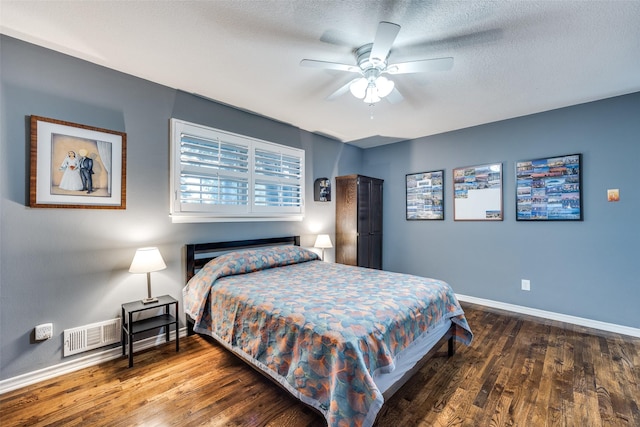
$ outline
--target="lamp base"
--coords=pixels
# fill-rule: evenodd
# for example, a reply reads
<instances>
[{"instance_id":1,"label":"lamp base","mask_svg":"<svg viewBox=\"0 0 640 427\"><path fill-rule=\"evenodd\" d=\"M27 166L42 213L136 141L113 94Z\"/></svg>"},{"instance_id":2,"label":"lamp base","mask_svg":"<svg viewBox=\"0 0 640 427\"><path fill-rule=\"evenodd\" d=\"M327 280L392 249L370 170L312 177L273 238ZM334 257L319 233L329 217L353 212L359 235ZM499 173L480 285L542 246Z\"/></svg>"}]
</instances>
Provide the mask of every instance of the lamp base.
<instances>
[{"instance_id":1,"label":"lamp base","mask_svg":"<svg viewBox=\"0 0 640 427\"><path fill-rule=\"evenodd\" d=\"M142 303L144 304L148 304L156 302L158 302L158 298L152 297L148 298L146 298L141 300Z\"/></svg>"}]
</instances>

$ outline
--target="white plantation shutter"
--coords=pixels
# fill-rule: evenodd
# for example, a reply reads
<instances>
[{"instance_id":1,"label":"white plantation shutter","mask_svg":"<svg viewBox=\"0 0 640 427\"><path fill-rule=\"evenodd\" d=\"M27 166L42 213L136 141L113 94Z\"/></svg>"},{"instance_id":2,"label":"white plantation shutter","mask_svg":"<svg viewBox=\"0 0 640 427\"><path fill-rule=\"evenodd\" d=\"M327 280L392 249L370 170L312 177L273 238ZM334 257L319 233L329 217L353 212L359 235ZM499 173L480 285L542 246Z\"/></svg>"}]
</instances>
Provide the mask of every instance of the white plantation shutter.
<instances>
[{"instance_id":1,"label":"white plantation shutter","mask_svg":"<svg viewBox=\"0 0 640 427\"><path fill-rule=\"evenodd\" d=\"M173 222L267 220L301 220L304 212L304 150L276 144L172 119L171 124L172 129L171 136L172 151L171 170L172 184L171 188L172 198L171 211Z\"/></svg>"},{"instance_id":2,"label":"white plantation shutter","mask_svg":"<svg viewBox=\"0 0 640 427\"><path fill-rule=\"evenodd\" d=\"M180 203L190 205L221 205L246 206L249 202L249 147L219 140L209 140L196 136L182 133L180 137Z\"/></svg>"},{"instance_id":3,"label":"white plantation shutter","mask_svg":"<svg viewBox=\"0 0 640 427\"><path fill-rule=\"evenodd\" d=\"M299 208L302 203L302 158L294 153L285 153L256 148L254 152L255 156L254 205L263 209L269 208Z\"/></svg>"}]
</instances>

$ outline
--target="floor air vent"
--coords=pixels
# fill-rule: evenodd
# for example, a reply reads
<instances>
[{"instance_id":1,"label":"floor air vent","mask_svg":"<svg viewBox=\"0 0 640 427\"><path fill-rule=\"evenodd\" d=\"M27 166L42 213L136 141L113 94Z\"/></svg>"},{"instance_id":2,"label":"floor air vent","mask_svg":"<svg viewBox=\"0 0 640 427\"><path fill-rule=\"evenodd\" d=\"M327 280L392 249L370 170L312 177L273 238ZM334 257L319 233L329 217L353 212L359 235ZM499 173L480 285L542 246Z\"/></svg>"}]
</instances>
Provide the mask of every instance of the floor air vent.
<instances>
[{"instance_id":1,"label":"floor air vent","mask_svg":"<svg viewBox=\"0 0 640 427\"><path fill-rule=\"evenodd\" d=\"M64 330L64 357L112 344L121 342L121 318L116 319L105 321L70 329Z\"/></svg>"}]
</instances>

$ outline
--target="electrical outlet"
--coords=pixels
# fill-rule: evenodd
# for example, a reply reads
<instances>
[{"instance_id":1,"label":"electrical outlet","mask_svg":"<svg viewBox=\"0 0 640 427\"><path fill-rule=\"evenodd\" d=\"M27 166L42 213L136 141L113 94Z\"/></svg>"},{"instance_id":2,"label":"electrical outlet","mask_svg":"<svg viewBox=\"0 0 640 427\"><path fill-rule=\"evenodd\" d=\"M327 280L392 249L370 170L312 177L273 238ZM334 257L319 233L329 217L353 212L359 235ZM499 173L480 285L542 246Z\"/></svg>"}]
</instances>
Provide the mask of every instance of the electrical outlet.
<instances>
[{"instance_id":1,"label":"electrical outlet","mask_svg":"<svg viewBox=\"0 0 640 427\"><path fill-rule=\"evenodd\" d=\"M526 279L522 279L521 282L521 289L526 291L530 291L530 280Z\"/></svg>"},{"instance_id":2,"label":"electrical outlet","mask_svg":"<svg viewBox=\"0 0 640 427\"><path fill-rule=\"evenodd\" d=\"M53 324L51 323L47 323L45 324L37 325L35 328L35 340L39 341L46 340L52 338L53 334Z\"/></svg>"}]
</instances>

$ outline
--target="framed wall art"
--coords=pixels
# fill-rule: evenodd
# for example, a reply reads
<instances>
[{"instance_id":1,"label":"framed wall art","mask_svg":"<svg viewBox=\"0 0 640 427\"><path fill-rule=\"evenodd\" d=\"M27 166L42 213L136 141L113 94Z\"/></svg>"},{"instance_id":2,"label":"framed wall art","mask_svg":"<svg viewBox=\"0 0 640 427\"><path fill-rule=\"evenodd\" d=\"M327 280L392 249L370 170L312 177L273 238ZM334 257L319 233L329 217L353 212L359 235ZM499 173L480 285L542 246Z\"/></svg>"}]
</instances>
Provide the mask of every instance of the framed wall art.
<instances>
[{"instance_id":1,"label":"framed wall art","mask_svg":"<svg viewBox=\"0 0 640 427\"><path fill-rule=\"evenodd\" d=\"M122 209L126 209L126 137L125 133L31 115L30 125L31 129L29 203L31 207L39 208Z\"/></svg>"},{"instance_id":2,"label":"framed wall art","mask_svg":"<svg viewBox=\"0 0 640 427\"><path fill-rule=\"evenodd\" d=\"M416 173L406 175L406 220L444 220L444 207L443 188L444 170Z\"/></svg>"},{"instance_id":3,"label":"framed wall art","mask_svg":"<svg viewBox=\"0 0 640 427\"><path fill-rule=\"evenodd\" d=\"M462 167L453 170L454 192L454 220L476 220L499 221L503 220L502 181L502 163L497 163L483 165Z\"/></svg>"},{"instance_id":4,"label":"framed wall art","mask_svg":"<svg viewBox=\"0 0 640 427\"><path fill-rule=\"evenodd\" d=\"M329 178L323 177L324 178L319 178L314 181L314 201L327 202L331 201L331 182Z\"/></svg>"},{"instance_id":5,"label":"framed wall art","mask_svg":"<svg viewBox=\"0 0 640 427\"><path fill-rule=\"evenodd\" d=\"M552 157L521 161L516 162L516 220L523 221L583 221L581 174L581 154L572 154Z\"/></svg>"}]
</instances>

